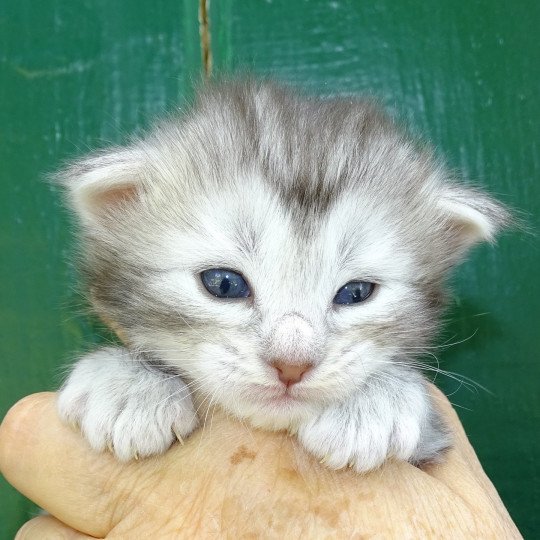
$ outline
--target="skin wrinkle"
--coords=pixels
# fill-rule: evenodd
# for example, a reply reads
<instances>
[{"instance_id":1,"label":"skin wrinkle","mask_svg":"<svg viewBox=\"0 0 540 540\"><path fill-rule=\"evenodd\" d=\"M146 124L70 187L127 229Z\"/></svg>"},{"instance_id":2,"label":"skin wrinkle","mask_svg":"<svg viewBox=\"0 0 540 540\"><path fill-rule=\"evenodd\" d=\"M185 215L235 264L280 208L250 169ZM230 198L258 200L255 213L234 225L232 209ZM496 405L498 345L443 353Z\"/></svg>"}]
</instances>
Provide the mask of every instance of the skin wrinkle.
<instances>
[{"instance_id":1,"label":"skin wrinkle","mask_svg":"<svg viewBox=\"0 0 540 540\"><path fill-rule=\"evenodd\" d=\"M123 456L161 452L173 440L169 435L178 428L185 437L208 416L198 414L188 395L201 404L217 403L232 415L263 429L297 431L301 444L319 459L342 465L352 464L358 472L377 465L394 450L391 443L409 450L402 459L436 459L448 445L448 437L411 359L430 352L429 345L438 330L438 318L444 303L444 276L476 241L492 240L494 233L509 222L508 212L487 195L453 180L427 149L416 144L369 101L355 98L318 98L303 96L273 84L247 80L210 84L200 92L192 110L168 120L126 148L117 148L83 159L57 175L81 224L85 274L96 312L114 328L121 328L126 347L108 348L81 358L60 393L59 408L62 417L80 423L84 419L91 445L98 449L113 427L126 413L114 392L123 392L130 397L125 405L134 417L125 438L117 437L115 452ZM252 296L233 300L211 297L199 281L200 271L225 267L244 276ZM335 293L352 280L376 281L375 291L364 303L336 308L332 303ZM299 382L284 389L268 359L291 362L311 362L317 365ZM82 411L76 397L82 393L100 397ZM154 399L160 405L152 418L147 409ZM395 425L412 421L409 435ZM174 415L183 420L172 430ZM107 381L102 367L109 369L111 381Z\"/></svg>"}]
</instances>

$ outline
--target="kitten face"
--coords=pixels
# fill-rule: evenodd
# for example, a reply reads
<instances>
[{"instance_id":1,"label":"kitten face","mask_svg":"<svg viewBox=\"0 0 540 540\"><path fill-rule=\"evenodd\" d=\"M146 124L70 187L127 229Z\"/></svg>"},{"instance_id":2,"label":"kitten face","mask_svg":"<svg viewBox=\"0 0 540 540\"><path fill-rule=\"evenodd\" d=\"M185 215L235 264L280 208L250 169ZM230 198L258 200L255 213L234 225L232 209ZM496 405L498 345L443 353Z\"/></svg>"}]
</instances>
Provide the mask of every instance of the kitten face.
<instances>
[{"instance_id":1,"label":"kitten face","mask_svg":"<svg viewBox=\"0 0 540 540\"><path fill-rule=\"evenodd\" d=\"M144 140L75 165L64 174L73 206L81 217L86 253L86 270L96 310L123 330L128 346L148 358L178 370L198 394L261 427L294 429L298 422L332 402L343 401L373 373L382 372L389 363L407 361L425 346L435 330L444 275L474 242L490 238L508 219L504 210L485 195L450 182L441 167L426 153L415 148L387 119L365 102L298 98L281 89L258 83L236 83L208 90L190 115L160 126ZM248 282L250 297L217 299L204 288L200 273L219 268L237 272ZM348 306L332 302L339 289L352 280L376 284L367 300ZM277 364L304 370L300 381L287 387L280 379Z\"/></svg>"},{"instance_id":2,"label":"kitten face","mask_svg":"<svg viewBox=\"0 0 540 540\"><path fill-rule=\"evenodd\" d=\"M179 365L192 381L238 414L247 415L255 424L287 426L293 416L335 400L343 399L375 370L406 350L407 344L414 346L424 342L433 325L423 292L416 285L414 253L404 249L396 226L387 223L383 239L373 224L384 221L370 210L370 219L364 223L350 215L358 211L358 204L351 204L348 194L337 201L327 213L313 216L304 224L266 187L263 179L254 175L241 181L239 189L220 195L223 209L216 212L215 204L195 211L207 226L196 231L169 231L170 236L162 239L161 253L169 253L172 265L147 282L151 293L182 327L182 337L175 327L160 331L159 339L149 347L168 349L163 356L169 364ZM231 300L214 298L202 287L199 272L208 268L230 268L239 271L249 282L251 297ZM332 301L339 287L352 280L367 280L377 283L375 292L364 302L349 306L334 305ZM283 400L285 390L271 364L275 359L286 359L293 364L314 364L299 384L292 385L286 394L293 399ZM254 198L241 196L249 186L260 193ZM173 314L177 311L190 322L185 324ZM246 235L253 240L250 246L241 240Z\"/></svg>"}]
</instances>

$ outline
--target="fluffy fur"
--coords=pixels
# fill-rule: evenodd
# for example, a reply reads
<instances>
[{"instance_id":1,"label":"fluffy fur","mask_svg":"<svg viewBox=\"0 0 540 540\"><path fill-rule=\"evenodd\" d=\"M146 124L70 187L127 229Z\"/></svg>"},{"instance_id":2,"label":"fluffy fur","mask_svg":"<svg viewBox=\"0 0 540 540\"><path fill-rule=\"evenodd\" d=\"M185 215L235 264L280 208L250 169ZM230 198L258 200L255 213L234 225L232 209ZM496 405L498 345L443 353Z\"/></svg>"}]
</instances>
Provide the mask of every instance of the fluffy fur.
<instances>
[{"instance_id":1,"label":"fluffy fur","mask_svg":"<svg viewBox=\"0 0 540 540\"><path fill-rule=\"evenodd\" d=\"M490 240L509 219L504 208L485 194L454 181L426 149L413 143L373 105L361 99L325 99L305 97L267 83L243 81L211 85L201 92L191 112L157 126L150 134L126 147L107 150L74 164L57 177L65 186L70 204L80 218L86 273L92 303L98 313L120 331L127 348L106 348L80 359L60 392L58 404L62 418L78 424L94 449L112 448L120 459L163 452L177 436L186 437L197 425L191 394L263 429L295 431L303 446L334 469L351 465L360 472L378 467L389 455L414 462L436 459L451 442L436 412L414 361L436 332L445 275L477 241ZM226 300L210 296L201 284L200 271L217 267L233 269L245 276L253 295L247 299ZM377 283L374 294L363 303L346 307L331 304L337 290L352 279ZM285 388L271 362L275 360L312 366L299 383Z\"/></svg>"}]
</instances>

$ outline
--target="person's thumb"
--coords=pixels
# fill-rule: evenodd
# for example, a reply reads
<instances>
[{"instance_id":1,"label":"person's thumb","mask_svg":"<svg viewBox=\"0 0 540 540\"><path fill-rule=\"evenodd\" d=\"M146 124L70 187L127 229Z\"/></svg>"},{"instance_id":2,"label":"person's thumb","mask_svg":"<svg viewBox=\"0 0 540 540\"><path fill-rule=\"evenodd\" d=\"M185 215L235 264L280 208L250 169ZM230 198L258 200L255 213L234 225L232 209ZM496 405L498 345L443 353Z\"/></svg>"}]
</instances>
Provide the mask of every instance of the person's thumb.
<instances>
[{"instance_id":1,"label":"person's thumb","mask_svg":"<svg viewBox=\"0 0 540 540\"><path fill-rule=\"evenodd\" d=\"M145 474L139 463L125 464L118 463L111 455L100 455L92 452L80 434L61 423L56 412L54 393L41 393L26 397L14 405L7 414L0 426L0 470L7 480L19 491L63 522L75 529L96 537L104 537L129 511L129 506L134 488Z\"/></svg>"}]
</instances>

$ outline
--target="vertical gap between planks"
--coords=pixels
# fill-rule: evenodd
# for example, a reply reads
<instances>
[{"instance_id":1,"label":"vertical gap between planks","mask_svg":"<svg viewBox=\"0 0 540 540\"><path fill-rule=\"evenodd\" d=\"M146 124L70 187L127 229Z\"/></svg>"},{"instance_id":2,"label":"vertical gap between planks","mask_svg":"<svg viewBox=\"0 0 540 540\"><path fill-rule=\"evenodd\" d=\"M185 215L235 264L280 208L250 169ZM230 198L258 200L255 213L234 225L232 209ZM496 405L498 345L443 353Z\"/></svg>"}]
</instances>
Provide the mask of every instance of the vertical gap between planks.
<instances>
[{"instance_id":1,"label":"vertical gap between planks","mask_svg":"<svg viewBox=\"0 0 540 540\"><path fill-rule=\"evenodd\" d=\"M210 0L199 0L199 20L200 42L203 67L204 74L206 78L210 78L212 71L212 59L211 42L210 25L209 14Z\"/></svg>"}]
</instances>

